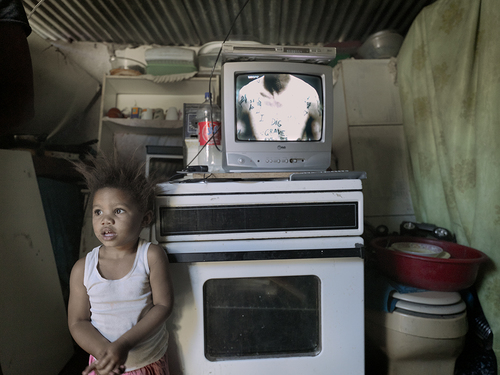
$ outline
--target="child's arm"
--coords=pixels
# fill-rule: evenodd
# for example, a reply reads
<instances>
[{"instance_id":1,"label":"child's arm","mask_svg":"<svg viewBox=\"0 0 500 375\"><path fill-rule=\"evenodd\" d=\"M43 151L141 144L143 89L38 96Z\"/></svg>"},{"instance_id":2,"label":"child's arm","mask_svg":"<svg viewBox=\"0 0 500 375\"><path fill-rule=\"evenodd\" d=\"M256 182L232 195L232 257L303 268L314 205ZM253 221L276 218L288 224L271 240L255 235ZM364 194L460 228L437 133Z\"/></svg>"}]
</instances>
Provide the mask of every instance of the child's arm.
<instances>
[{"instance_id":1,"label":"child's arm","mask_svg":"<svg viewBox=\"0 0 500 375\"><path fill-rule=\"evenodd\" d=\"M117 364L123 364L119 360L125 352L125 358L127 353L139 343L153 334L163 325L172 312L173 304L173 292L169 268L168 258L164 250L157 245L151 244L148 251L148 261L150 269L150 281L152 292L153 306L148 312L135 326L125 333L108 347L105 355L99 358L98 364L94 363L86 369L84 373L88 373L95 368L101 373L106 373L117 368Z\"/></svg>"}]
</instances>

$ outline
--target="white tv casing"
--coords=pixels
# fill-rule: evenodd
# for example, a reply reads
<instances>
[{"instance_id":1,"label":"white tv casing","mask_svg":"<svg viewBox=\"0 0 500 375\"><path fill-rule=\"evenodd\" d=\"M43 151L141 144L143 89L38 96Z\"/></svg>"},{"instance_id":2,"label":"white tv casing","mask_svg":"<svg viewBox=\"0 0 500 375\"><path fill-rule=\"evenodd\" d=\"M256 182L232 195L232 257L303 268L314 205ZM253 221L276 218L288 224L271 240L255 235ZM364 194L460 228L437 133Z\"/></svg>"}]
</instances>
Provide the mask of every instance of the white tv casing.
<instances>
[{"instance_id":1,"label":"white tv casing","mask_svg":"<svg viewBox=\"0 0 500 375\"><path fill-rule=\"evenodd\" d=\"M333 128L333 86L332 67L318 64L268 61L258 61L254 62L230 62L223 64L221 73L222 91L221 109L222 113L222 166L225 172L283 172L306 171L324 171L330 166ZM321 141L238 141L236 137L236 107L236 90L235 79L238 74L281 73L315 75L320 77L322 81L323 111L323 127Z\"/></svg>"}]
</instances>

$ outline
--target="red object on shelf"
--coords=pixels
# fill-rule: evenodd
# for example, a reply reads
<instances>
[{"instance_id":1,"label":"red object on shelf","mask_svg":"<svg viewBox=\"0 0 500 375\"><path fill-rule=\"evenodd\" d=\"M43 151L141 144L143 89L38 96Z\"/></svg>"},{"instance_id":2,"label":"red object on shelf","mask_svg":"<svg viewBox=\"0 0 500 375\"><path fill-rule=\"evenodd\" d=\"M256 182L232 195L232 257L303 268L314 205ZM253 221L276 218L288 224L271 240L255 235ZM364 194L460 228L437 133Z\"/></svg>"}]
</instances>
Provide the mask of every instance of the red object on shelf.
<instances>
[{"instance_id":1,"label":"red object on shelf","mask_svg":"<svg viewBox=\"0 0 500 375\"><path fill-rule=\"evenodd\" d=\"M112 108L108 110L107 115L108 117L113 118L124 118L124 116L122 112L117 108Z\"/></svg>"},{"instance_id":2,"label":"red object on shelf","mask_svg":"<svg viewBox=\"0 0 500 375\"><path fill-rule=\"evenodd\" d=\"M375 253L378 265L381 271L387 276L398 283L423 289L437 291L460 291L473 285L476 279L480 264L486 261L488 257L480 251L469 247L450 242L436 240L420 237L396 236L374 238L370 243ZM415 242L428 244L440 247L451 255L450 259L436 258L410 254L388 248L395 242Z\"/></svg>"}]
</instances>

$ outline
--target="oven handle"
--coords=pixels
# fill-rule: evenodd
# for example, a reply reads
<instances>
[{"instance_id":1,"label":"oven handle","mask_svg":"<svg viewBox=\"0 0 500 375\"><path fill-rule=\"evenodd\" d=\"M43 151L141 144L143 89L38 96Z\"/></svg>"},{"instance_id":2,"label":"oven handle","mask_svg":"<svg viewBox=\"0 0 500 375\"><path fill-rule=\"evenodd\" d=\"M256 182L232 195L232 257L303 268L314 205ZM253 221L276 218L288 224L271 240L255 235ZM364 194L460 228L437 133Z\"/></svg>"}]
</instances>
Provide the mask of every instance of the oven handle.
<instances>
[{"instance_id":1,"label":"oven handle","mask_svg":"<svg viewBox=\"0 0 500 375\"><path fill-rule=\"evenodd\" d=\"M295 250L274 250L246 251L197 253L168 253L170 263L210 262L227 261L267 260L300 259L335 258L365 258L365 248L363 244L355 244L354 248L313 249Z\"/></svg>"}]
</instances>

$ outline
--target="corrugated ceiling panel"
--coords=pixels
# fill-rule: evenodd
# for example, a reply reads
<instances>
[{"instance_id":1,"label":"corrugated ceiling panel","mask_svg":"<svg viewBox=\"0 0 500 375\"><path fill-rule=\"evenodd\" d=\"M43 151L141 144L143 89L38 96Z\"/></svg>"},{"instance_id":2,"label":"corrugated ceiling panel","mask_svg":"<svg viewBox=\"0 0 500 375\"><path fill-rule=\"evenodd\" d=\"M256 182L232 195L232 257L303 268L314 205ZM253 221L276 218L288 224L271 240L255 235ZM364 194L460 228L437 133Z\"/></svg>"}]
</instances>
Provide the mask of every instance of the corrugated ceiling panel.
<instances>
[{"instance_id":1,"label":"corrugated ceiling panel","mask_svg":"<svg viewBox=\"0 0 500 375\"><path fill-rule=\"evenodd\" d=\"M107 42L121 44L144 45L155 44L162 45L199 46L209 42L223 40L241 9L248 0L23 0L28 15L37 7L29 19L33 30L44 38L52 40ZM436 0L250 0L234 24L231 34L233 40L255 40L265 44L299 45L312 44L325 44L352 41L363 41L370 35L383 29L393 29L404 35L421 9Z\"/></svg>"}]
</instances>

